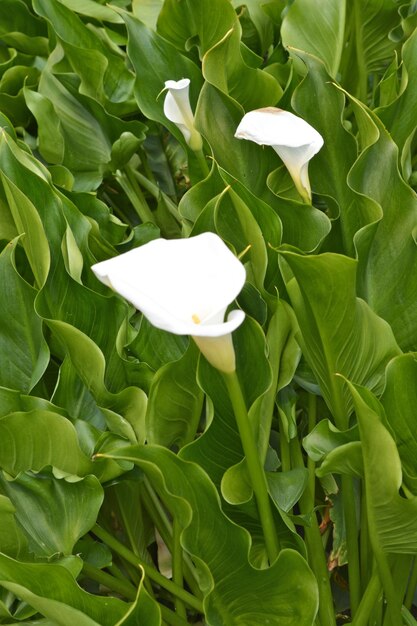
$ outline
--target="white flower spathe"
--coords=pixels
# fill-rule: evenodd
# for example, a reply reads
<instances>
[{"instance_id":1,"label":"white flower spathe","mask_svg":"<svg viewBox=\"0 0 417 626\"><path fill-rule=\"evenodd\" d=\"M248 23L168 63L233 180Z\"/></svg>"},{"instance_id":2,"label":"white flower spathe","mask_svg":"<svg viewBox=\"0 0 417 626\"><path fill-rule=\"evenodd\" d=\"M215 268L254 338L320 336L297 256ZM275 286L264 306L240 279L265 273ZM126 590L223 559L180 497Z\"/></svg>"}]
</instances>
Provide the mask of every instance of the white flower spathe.
<instances>
[{"instance_id":1,"label":"white flower spathe","mask_svg":"<svg viewBox=\"0 0 417 626\"><path fill-rule=\"evenodd\" d=\"M212 233L204 233L194 237L173 240L157 239L117 257L95 264L92 268L99 280L127 299L156 327L179 335L191 335L209 362L218 369L225 372L235 371L235 357L231 334L244 320L245 314L240 310L231 311L226 322L224 318L227 306L233 301L242 289L246 276L245 268L219 237Z\"/></svg>"},{"instance_id":2,"label":"white flower spathe","mask_svg":"<svg viewBox=\"0 0 417 626\"><path fill-rule=\"evenodd\" d=\"M190 80L186 78L177 81L169 80L165 82L165 88L167 91L164 102L164 113L167 118L177 126L183 135L186 142L193 151L197 151L202 149L202 138L194 126L194 116L191 107L189 97L189 92Z\"/></svg>"},{"instance_id":3,"label":"white flower spathe","mask_svg":"<svg viewBox=\"0 0 417 626\"><path fill-rule=\"evenodd\" d=\"M286 166L298 191L305 201L311 204L311 188L308 173L308 165L310 160L321 148L324 142L322 136L306 121L290 112L273 107L268 107L249 112L243 117L235 133L236 138L250 140L258 144L271 146L278 154Z\"/></svg>"}]
</instances>

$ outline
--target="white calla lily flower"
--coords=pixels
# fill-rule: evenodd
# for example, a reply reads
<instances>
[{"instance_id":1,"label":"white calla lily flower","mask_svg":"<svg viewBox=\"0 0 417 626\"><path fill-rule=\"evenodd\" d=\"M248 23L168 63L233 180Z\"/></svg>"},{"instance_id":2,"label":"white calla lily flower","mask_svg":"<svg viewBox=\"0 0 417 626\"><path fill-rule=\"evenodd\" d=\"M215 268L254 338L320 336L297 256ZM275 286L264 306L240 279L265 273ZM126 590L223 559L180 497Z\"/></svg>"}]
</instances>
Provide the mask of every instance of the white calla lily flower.
<instances>
[{"instance_id":1,"label":"white calla lily flower","mask_svg":"<svg viewBox=\"0 0 417 626\"><path fill-rule=\"evenodd\" d=\"M191 238L171 240L157 239L117 257L95 264L92 268L99 280L127 299L156 327L180 335L191 335L206 358L217 369L229 373L235 371L235 356L231 334L244 320L245 314L240 310L231 311L226 322L224 318L227 306L235 299L244 285L246 274L244 266L217 235L209 232Z\"/></svg>"},{"instance_id":2,"label":"white calla lily flower","mask_svg":"<svg viewBox=\"0 0 417 626\"><path fill-rule=\"evenodd\" d=\"M258 144L272 146L286 166L298 191L305 201L311 204L311 190L308 172L308 165L310 160L321 148L324 142L322 136L306 121L290 112L273 107L268 107L249 112L243 117L235 133L236 138L250 140Z\"/></svg>"},{"instance_id":3,"label":"white calla lily flower","mask_svg":"<svg viewBox=\"0 0 417 626\"><path fill-rule=\"evenodd\" d=\"M177 81L169 80L165 82L165 88L167 91L164 102L164 113L167 118L177 126L183 135L187 145L194 151L202 150L202 138L194 126L194 116L191 107L189 97L189 90L190 80L186 78Z\"/></svg>"}]
</instances>

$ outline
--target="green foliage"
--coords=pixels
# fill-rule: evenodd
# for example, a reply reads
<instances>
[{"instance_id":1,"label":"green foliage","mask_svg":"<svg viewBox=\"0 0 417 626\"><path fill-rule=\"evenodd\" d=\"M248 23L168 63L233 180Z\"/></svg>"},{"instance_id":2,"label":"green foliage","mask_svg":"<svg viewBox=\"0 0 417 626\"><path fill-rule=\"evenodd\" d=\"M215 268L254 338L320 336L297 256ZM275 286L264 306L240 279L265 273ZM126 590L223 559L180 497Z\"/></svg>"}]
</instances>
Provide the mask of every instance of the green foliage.
<instances>
[{"instance_id":1,"label":"green foliage","mask_svg":"<svg viewBox=\"0 0 417 626\"><path fill-rule=\"evenodd\" d=\"M109 0L0 0L0 625L67 626L146 626L202 624L209 626L333 626L346 621L354 626L398 626L415 623L411 614L417 582L417 437L415 408L417 401L417 164L416 119L417 3L380 0ZM247 319L232 335L242 395L238 409L229 381L204 358L191 338L162 331L96 279L90 266L159 238L186 238L208 231L218 234L245 266L247 282L236 300ZM302 117L322 135L325 144L309 163L312 203L302 202L288 171L273 148L234 137L244 113L262 107L278 107ZM202 138L202 150L192 150L178 126L164 115L165 81L190 79L191 122ZM258 478L270 514L266 525ZM249 450L256 451L255 476ZM245 433L240 422L242 412L247 418Z\"/></svg>"}]
</instances>

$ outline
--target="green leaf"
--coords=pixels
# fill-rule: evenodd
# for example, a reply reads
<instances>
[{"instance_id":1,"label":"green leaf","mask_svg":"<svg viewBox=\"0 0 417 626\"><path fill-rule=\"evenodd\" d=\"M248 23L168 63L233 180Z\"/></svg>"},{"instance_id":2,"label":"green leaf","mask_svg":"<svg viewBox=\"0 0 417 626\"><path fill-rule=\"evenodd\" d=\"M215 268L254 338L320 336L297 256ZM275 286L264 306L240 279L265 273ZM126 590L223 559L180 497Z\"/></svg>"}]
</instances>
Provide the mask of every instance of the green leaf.
<instances>
[{"instance_id":1,"label":"green leaf","mask_svg":"<svg viewBox=\"0 0 417 626\"><path fill-rule=\"evenodd\" d=\"M352 102L357 119L361 126L361 134L366 141L365 148L352 169L349 182L356 190L377 202L382 209L382 216L380 220L362 229L357 235L355 240L359 258L358 275L358 294L365 298L374 311L389 323L401 348L406 351L417 349L417 311L415 305L417 294L417 285L413 278L417 268L417 249L415 228L417 223L417 201L415 193L402 179L398 170L398 148L378 118L354 98Z\"/></svg>"},{"instance_id":2,"label":"green leaf","mask_svg":"<svg viewBox=\"0 0 417 626\"><path fill-rule=\"evenodd\" d=\"M111 2L103 5L92 0L60 0L67 8L74 12L102 21L118 24L123 22L122 18L112 8Z\"/></svg>"},{"instance_id":3,"label":"green leaf","mask_svg":"<svg viewBox=\"0 0 417 626\"><path fill-rule=\"evenodd\" d=\"M138 18L150 29L155 31L159 14L164 3L164 0L132 0L132 11L134 16Z\"/></svg>"},{"instance_id":4,"label":"green leaf","mask_svg":"<svg viewBox=\"0 0 417 626\"><path fill-rule=\"evenodd\" d=\"M417 497L406 499L399 494L402 480L401 462L395 442L388 430L384 425L384 412L382 407L370 391L348 383L354 401L359 427L362 446L366 492L366 502L370 537L375 549L381 548L385 553L406 554L417 554Z\"/></svg>"},{"instance_id":5,"label":"green leaf","mask_svg":"<svg viewBox=\"0 0 417 626\"><path fill-rule=\"evenodd\" d=\"M240 42L240 29L237 22L205 55L203 59L203 74L205 79L220 90L234 99L247 111L262 107L275 105L282 94L279 84L270 74L259 69L248 66L242 56ZM210 2L205 5L210 6L209 11L213 10ZM207 14L206 21L211 20ZM224 14L224 6L221 10Z\"/></svg>"},{"instance_id":6,"label":"green leaf","mask_svg":"<svg viewBox=\"0 0 417 626\"><path fill-rule=\"evenodd\" d=\"M27 127L31 120L31 115L26 105L23 90L25 85L34 88L38 83L40 73L37 68L29 66L16 65L6 70L3 75L0 82L0 107L3 114L7 115L16 127L20 126Z\"/></svg>"},{"instance_id":7,"label":"green leaf","mask_svg":"<svg viewBox=\"0 0 417 626\"><path fill-rule=\"evenodd\" d=\"M339 217L339 222L332 223L333 237L335 229L340 229L343 249L339 250L353 257L357 254L354 245L354 235L362 227L380 218L381 214L380 208L375 202L352 189L348 178L349 172L358 155L358 147L355 138L347 131L342 122L345 105L343 94L336 88L325 68L323 63L313 56L297 50L292 52L306 64L308 73L302 82L294 91L291 102L295 112L313 126L323 137L325 144L309 164L309 173L313 191L323 197L326 203L328 197L336 201L337 213L330 204L327 210L334 218ZM320 101L320 108L316 105Z\"/></svg>"},{"instance_id":8,"label":"green leaf","mask_svg":"<svg viewBox=\"0 0 417 626\"><path fill-rule=\"evenodd\" d=\"M31 13L26 3L21 0L5 0L2 3L2 11L0 23L0 38L8 45L27 54L34 55L47 56L48 47L47 30L43 21L38 18Z\"/></svg>"},{"instance_id":9,"label":"green leaf","mask_svg":"<svg viewBox=\"0 0 417 626\"><path fill-rule=\"evenodd\" d=\"M334 426L329 420L321 420L316 426L303 440L303 446L310 458L316 462L321 460L330 452L334 449L349 443L356 442L359 438L358 427L356 425L346 431L341 431Z\"/></svg>"},{"instance_id":10,"label":"green leaf","mask_svg":"<svg viewBox=\"0 0 417 626\"><path fill-rule=\"evenodd\" d=\"M49 350L43 335L41 319L35 314L34 307L36 291L21 278L15 266L14 253L18 241L14 239L3 251L0 256L0 281L5 297L0 299L0 385L28 393L37 383L46 369L49 359Z\"/></svg>"},{"instance_id":11,"label":"green leaf","mask_svg":"<svg viewBox=\"0 0 417 626\"><path fill-rule=\"evenodd\" d=\"M143 125L138 122L124 122L106 112L102 106L90 97L80 94L69 81L63 82L45 69L42 73L37 93L26 88L24 91L27 103L38 124L39 134L39 150L43 157L52 164L61 164L68 168L74 176L74 189L78 191L90 191L98 187L106 171L113 171L127 163L144 138Z\"/></svg>"},{"instance_id":12,"label":"green leaf","mask_svg":"<svg viewBox=\"0 0 417 626\"><path fill-rule=\"evenodd\" d=\"M300 344L306 359L320 385L321 392L332 413L337 427L341 430L347 430L352 406L350 395L339 374L349 378L356 383L368 386L377 393L383 390L385 365L400 352L389 325L375 314L364 301L356 298L356 262L343 256L329 253L316 256L303 256L290 252L281 252L285 262L281 265L286 286L300 327Z\"/></svg>"},{"instance_id":13,"label":"green leaf","mask_svg":"<svg viewBox=\"0 0 417 626\"><path fill-rule=\"evenodd\" d=\"M39 471L46 466L50 465L71 475L85 476L86 474L93 473L93 464L80 448L78 442L77 433L69 420L59 414L35 408L33 411L12 413L0 419L0 459L2 469L12 476L16 476L21 472L28 470Z\"/></svg>"},{"instance_id":14,"label":"green leaf","mask_svg":"<svg viewBox=\"0 0 417 626\"><path fill-rule=\"evenodd\" d=\"M34 10L51 24L53 32L60 41L65 52L66 58L70 63L74 71L81 78L80 93L88 95L99 102L119 103L119 112L123 107L123 103L130 98L134 78L131 72L126 67L125 59L118 53L113 52L95 32L82 22L79 17L62 3L57 0L33 0Z\"/></svg>"},{"instance_id":15,"label":"green leaf","mask_svg":"<svg viewBox=\"0 0 417 626\"><path fill-rule=\"evenodd\" d=\"M1 178L11 214L18 234L22 236L22 244L28 258L29 263L36 280L38 287L41 287L45 282L50 266L50 252L47 237L41 220L36 208L29 199L16 184L2 173Z\"/></svg>"},{"instance_id":16,"label":"green leaf","mask_svg":"<svg viewBox=\"0 0 417 626\"><path fill-rule=\"evenodd\" d=\"M238 23L235 11L229 2L225 0L198 0L191 2L187 0L166 0L160 14L158 21L158 31L178 48L182 50L190 50L193 45L197 47L201 59L214 46Z\"/></svg>"},{"instance_id":17,"label":"green leaf","mask_svg":"<svg viewBox=\"0 0 417 626\"><path fill-rule=\"evenodd\" d=\"M32 606L42 615L52 620L54 626L67 626L74 623L84 626L113 626L130 612L132 606L114 598L94 596L80 588L68 570L63 566L56 564L40 564L22 563L0 554L0 585L16 594L20 598ZM136 625L141 626L160 626L158 621L147 621L149 613L144 613L144 622L135 611L134 616L135 621L121 622L130 626Z\"/></svg>"},{"instance_id":18,"label":"green leaf","mask_svg":"<svg viewBox=\"0 0 417 626\"><path fill-rule=\"evenodd\" d=\"M399 148L402 170L405 179L407 180L411 172L411 148L410 144L415 133L416 123L413 113L417 105L417 90L411 78L411 74L413 65L413 61L417 52L417 30L416 30L404 44L402 48L402 61L401 94L390 105L376 110L376 112L394 140Z\"/></svg>"},{"instance_id":19,"label":"green leaf","mask_svg":"<svg viewBox=\"0 0 417 626\"><path fill-rule=\"evenodd\" d=\"M316 471L316 475L320 478L324 478L328 473L333 473L363 478L364 470L363 465L362 444L358 441L354 441L339 446L329 451L326 455L320 466Z\"/></svg>"},{"instance_id":20,"label":"green leaf","mask_svg":"<svg viewBox=\"0 0 417 626\"><path fill-rule=\"evenodd\" d=\"M269 492L273 500L280 510L288 513L299 500L307 485L308 479L308 471L304 468L297 468L283 472L268 472L267 476Z\"/></svg>"},{"instance_id":21,"label":"green leaf","mask_svg":"<svg viewBox=\"0 0 417 626\"><path fill-rule=\"evenodd\" d=\"M275 289L277 269L275 248L280 245L282 226L278 216L269 205L263 202L237 181L232 182L227 173L222 173L226 181L232 184L221 197L215 211L215 222L218 234L225 240L233 245L239 255L250 246L242 260L245 264L247 272L247 279L265 296L264 283L275 296Z\"/></svg>"},{"instance_id":22,"label":"green leaf","mask_svg":"<svg viewBox=\"0 0 417 626\"><path fill-rule=\"evenodd\" d=\"M260 50L261 56L266 55L270 46L273 44L273 23L266 10L264 9L265 5L264 3L260 4L257 0L232 0L232 5L237 9L240 7L244 6L246 10L246 14L254 25L260 41Z\"/></svg>"},{"instance_id":23,"label":"green leaf","mask_svg":"<svg viewBox=\"0 0 417 626\"><path fill-rule=\"evenodd\" d=\"M373 73L375 74L384 70L392 58L398 45L391 33L400 21L399 11L397 6L389 0L368 0L364 2L356 3L354 8L351 12L351 31L347 39L340 68L343 76L343 84L347 90L358 96L365 101L368 87L368 77Z\"/></svg>"},{"instance_id":24,"label":"green leaf","mask_svg":"<svg viewBox=\"0 0 417 626\"><path fill-rule=\"evenodd\" d=\"M0 487L3 492L11 501L15 508L15 519L27 538L30 551L39 557L51 557L56 554L70 555L78 539L88 532L96 521L99 509L103 500L103 491L99 482L95 476L88 476L74 483L69 482L63 479L58 479L47 473L37 474L21 474L13 480L5 480L0 478Z\"/></svg>"},{"instance_id":25,"label":"green leaf","mask_svg":"<svg viewBox=\"0 0 417 626\"><path fill-rule=\"evenodd\" d=\"M199 423L202 410L203 395L196 381L196 375L198 352L194 342L190 342L189 348L179 360L167 364L159 369L152 382L150 392L146 418L147 441L165 446L169 448L173 445L181 446L193 440Z\"/></svg>"},{"instance_id":26,"label":"green leaf","mask_svg":"<svg viewBox=\"0 0 417 626\"><path fill-rule=\"evenodd\" d=\"M0 552L9 556L16 558L28 558L28 542L22 530L16 523L15 514L16 510L10 499L4 495L0 495Z\"/></svg>"},{"instance_id":27,"label":"green leaf","mask_svg":"<svg viewBox=\"0 0 417 626\"><path fill-rule=\"evenodd\" d=\"M289 8L283 20L281 31L283 45L288 48L296 48L314 55L323 61L330 75L335 78L338 70L343 50L346 13L346 4L344 0L322 0L319 9L314 0L296 0Z\"/></svg>"},{"instance_id":28,"label":"green leaf","mask_svg":"<svg viewBox=\"0 0 417 626\"><path fill-rule=\"evenodd\" d=\"M216 490L204 471L197 465L180 459L164 448L149 445L141 447L136 446L125 449L111 456L133 461L142 468L169 507L181 526L183 548L194 558L199 570L201 588L205 596L204 603L207 625L215 626L226 623L231 626L246 623L262 626L267 622L288 626L312 626L317 608L317 592L315 580L303 558L293 550L282 550L276 561L269 569L259 570L252 567L248 561L249 543L248 534L229 520L221 511ZM225 545L228 557L224 558Z\"/></svg>"},{"instance_id":29,"label":"green leaf","mask_svg":"<svg viewBox=\"0 0 417 626\"><path fill-rule=\"evenodd\" d=\"M395 358L388 364L386 372L386 383L384 391L381 397L381 403L385 410L387 422L394 436L403 467L405 484L415 493L417 488L417 439L415 427L415 408L417 401L417 360L415 354L407 354Z\"/></svg>"}]
</instances>

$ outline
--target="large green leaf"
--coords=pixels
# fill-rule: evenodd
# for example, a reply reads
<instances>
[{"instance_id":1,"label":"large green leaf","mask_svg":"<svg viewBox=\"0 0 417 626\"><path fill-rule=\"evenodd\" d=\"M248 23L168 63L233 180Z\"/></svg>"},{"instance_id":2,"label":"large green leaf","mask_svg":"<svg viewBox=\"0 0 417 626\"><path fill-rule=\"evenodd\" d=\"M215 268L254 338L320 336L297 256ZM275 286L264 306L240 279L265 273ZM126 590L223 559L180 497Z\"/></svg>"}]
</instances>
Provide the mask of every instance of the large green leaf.
<instances>
[{"instance_id":1,"label":"large green leaf","mask_svg":"<svg viewBox=\"0 0 417 626\"><path fill-rule=\"evenodd\" d=\"M389 431L384 425L384 411L381 405L369 390L349 384L352 395L358 420L362 449L366 490L366 501L369 529L369 536L376 552L380 547L384 552L400 554L417 554L417 496L407 499L401 496L399 492L402 482L401 462L395 442Z\"/></svg>"},{"instance_id":2,"label":"large green leaf","mask_svg":"<svg viewBox=\"0 0 417 626\"><path fill-rule=\"evenodd\" d=\"M179 360L167 364L158 370L154 378L151 386L146 418L147 442L164 445L169 448L173 445L181 446L193 439L197 430L201 415L203 400L203 395L196 381L196 375L198 351L193 341L187 351Z\"/></svg>"},{"instance_id":3,"label":"large green leaf","mask_svg":"<svg viewBox=\"0 0 417 626\"><path fill-rule=\"evenodd\" d=\"M413 113L417 106L417 90L412 79L412 70L417 51L417 29L404 44L402 50L402 68L401 91L400 95L388 106L378 109L377 113L399 148L403 174L406 180L410 174L411 164L410 143L414 135L416 127L416 122Z\"/></svg>"},{"instance_id":4,"label":"large green leaf","mask_svg":"<svg viewBox=\"0 0 417 626\"><path fill-rule=\"evenodd\" d=\"M40 55L47 55L48 46L47 31L44 22L32 14L29 9L27 4L22 0L5 0L2 3L2 9L0 21L0 35L2 40L8 45L27 54Z\"/></svg>"},{"instance_id":5,"label":"large green leaf","mask_svg":"<svg viewBox=\"0 0 417 626\"><path fill-rule=\"evenodd\" d=\"M383 213L381 219L358 232L355 241L357 247L359 260L358 273L358 294L365 298L374 311L390 324L400 347L404 350L414 350L417 346L417 311L415 305L417 294L417 286L414 276L417 271L417 250L415 230L417 223L417 200L416 195L400 176L398 169L398 148L379 119L358 101L351 99L360 128L365 147L350 173L349 182L355 190L371 198L379 204Z\"/></svg>"},{"instance_id":6,"label":"large green leaf","mask_svg":"<svg viewBox=\"0 0 417 626\"><path fill-rule=\"evenodd\" d=\"M343 50L346 9L345 0L322 0L318 9L315 0L297 0L291 4L283 20L281 32L283 45L290 48L297 48L314 55L324 62L330 75L335 78L338 70Z\"/></svg>"},{"instance_id":7,"label":"large green leaf","mask_svg":"<svg viewBox=\"0 0 417 626\"><path fill-rule=\"evenodd\" d=\"M92 0L61 0L62 4L63 4L72 11L88 17L91 17L101 21L113 23L122 23L122 18L112 8L111 3L103 5Z\"/></svg>"},{"instance_id":8,"label":"large green leaf","mask_svg":"<svg viewBox=\"0 0 417 626\"><path fill-rule=\"evenodd\" d=\"M28 558L28 542L22 530L16 523L15 514L16 510L10 499L6 496L0 494L0 552L14 558Z\"/></svg>"},{"instance_id":9,"label":"large green leaf","mask_svg":"<svg viewBox=\"0 0 417 626\"><path fill-rule=\"evenodd\" d=\"M25 392L29 392L40 379L49 361L49 351L43 335L41 319L35 314L34 305L36 291L21 278L16 269L14 259L14 251L19 242L15 240L4 249L0 256L0 282L4 294L0 301L0 385Z\"/></svg>"},{"instance_id":10,"label":"large green leaf","mask_svg":"<svg viewBox=\"0 0 417 626\"><path fill-rule=\"evenodd\" d=\"M103 500L103 491L97 478L93 476L88 476L76 482L69 482L63 479L58 479L46 472L38 474L21 474L13 480L7 480L0 478L0 489L10 500L15 508L15 518L20 529L22 529L28 541L29 550L39 557L51 557L57 554L70 555L78 539L88 532L96 521L99 509Z\"/></svg>"},{"instance_id":11,"label":"large green leaf","mask_svg":"<svg viewBox=\"0 0 417 626\"><path fill-rule=\"evenodd\" d=\"M94 596L81 589L67 569L59 564L36 564L22 563L0 554L0 585L14 593L33 607L42 615L52 620L54 626L67 626L74 623L84 626L114 626L119 623L128 626L160 626L160 621L157 607L149 607L150 598L144 598L143 603L140 597L133 606L114 598ZM147 595L145 590L141 586L140 593Z\"/></svg>"},{"instance_id":12,"label":"large green leaf","mask_svg":"<svg viewBox=\"0 0 417 626\"><path fill-rule=\"evenodd\" d=\"M11 413L0 419L0 465L8 474L15 476L27 470L39 471L46 466L51 465L68 474L82 476L93 472L93 462L80 450L76 431L70 421L61 415L45 410L35 409L31 411Z\"/></svg>"},{"instance_id":13,"label":"large green leaf","mask_svg":"<svg viewBox=\"0 0 417 626\"><path fill-rule=\"evenodd\" d=\"M405 484L415 493L417 489L417 444L415 408L417 401L417 363L416 354L406 354L394 359L388 364L386 374L386 383L384 391L381 397L381 402L385 410L386 418L389 426L392 430L403 467Z\"/></svg>"},{"instance_id":14,"label":"large green leaf","mask_svg":"<svg viewBox=\"0 0 417 626\"><path fill-rule=\"evenodd\" d=\"M390 0L364 0L356 4L347 15L350 21L341 64L342 81L347 90L358 96L364 101L366 100L368 85L368 77L384 70L392 58L395 50L398 45L395 38L391 36L391 32L400 22L398 6Z\"/></svg>"},{"instance_id":15,"label":"large green leaf","mask_svg":"<svg viewBox=\"0 0 417 626\"><path fill-rule=\"evenodd\" d=\"M195 559L199 569L200 585L205 597L204 606L207 624L213 626L252 624L262 626L267 623L283 626L312 626L317 608L317 592L315 580L304 559L294 550L283 550L276 561L269 569L255 570L248 561L249 541L247 533L229 520L221 511L216 490L205 472L195 464L184 461L164 448L149 445L126 448L112 456L132 461L144 470L175 516L181 526L183 548Z\"/></svg>"},{"instance_id":16,"label":"large green leaf","mask_svg":"<svg viewBox=\"0 0 417 626\"><path fill-rule=\"evenodd\" d=\"M385 367L389 360L400 353L391 329L387 323L373 312L366 303L356 297L356 261L343 256L329 253L316 256L303 256L290 252L281 252L285 261L282 266L285 282L300 328L300 342L305 357L319 382L322 394L331 410L337 427L341 430L347 430L352 406L350 395L341 377L335 374L341 374L358 384L366 385L377 393L383 390Z\"/></svg>"}]
</instances>

